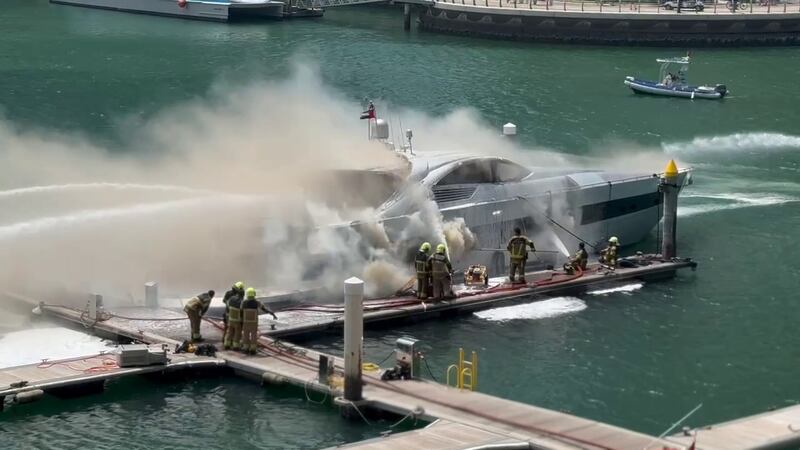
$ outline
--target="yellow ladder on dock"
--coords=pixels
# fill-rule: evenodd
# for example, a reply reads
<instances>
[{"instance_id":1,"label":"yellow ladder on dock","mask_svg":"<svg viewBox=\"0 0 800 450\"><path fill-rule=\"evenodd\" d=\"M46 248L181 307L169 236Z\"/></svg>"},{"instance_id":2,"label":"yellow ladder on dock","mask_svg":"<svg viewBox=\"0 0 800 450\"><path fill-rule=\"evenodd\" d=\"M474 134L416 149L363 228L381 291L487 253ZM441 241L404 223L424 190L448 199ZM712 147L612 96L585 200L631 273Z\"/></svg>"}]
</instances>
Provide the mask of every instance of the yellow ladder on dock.
<instances>
[{"instance_id":1,"label":"yellow ladder on dock","mask_svg":"<svg viewBox=\"0 0 800 450\"><path fill-rule=\"evenodd\" d=\"M463 348L459 348L459 354L457 364L451 365L447 368L446 377L446 385L461 389L467 389L474 392L477 388L478 370L478 362L477 353L474 351L471 352L471 360L465 360ZM455 384L450 384L452 370L455 370Z\"/></svg>"}]
</instances>

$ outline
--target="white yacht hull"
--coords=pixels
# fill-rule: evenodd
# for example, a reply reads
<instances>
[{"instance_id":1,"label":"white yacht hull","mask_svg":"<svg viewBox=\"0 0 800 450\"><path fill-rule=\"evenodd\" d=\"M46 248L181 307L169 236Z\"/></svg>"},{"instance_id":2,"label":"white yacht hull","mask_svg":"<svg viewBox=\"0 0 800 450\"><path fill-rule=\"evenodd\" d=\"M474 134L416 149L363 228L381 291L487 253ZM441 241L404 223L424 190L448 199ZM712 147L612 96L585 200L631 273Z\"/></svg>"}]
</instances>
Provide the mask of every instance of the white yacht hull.
<instances>
[{"instance_id":1,"label":"white yacht hull","mask_svg":"<svg viewBox=\"0 0 800 450\"><path fill-rule=\"evenodd\" d=\"M285 4L280 1L269 0L259 1L209 1L187 0L182 7L177 0L50 0L52 3L138 13L200 20L221 21L227 21L235 18L252 16L282 19Z\"/></svg>"}]
</instances>

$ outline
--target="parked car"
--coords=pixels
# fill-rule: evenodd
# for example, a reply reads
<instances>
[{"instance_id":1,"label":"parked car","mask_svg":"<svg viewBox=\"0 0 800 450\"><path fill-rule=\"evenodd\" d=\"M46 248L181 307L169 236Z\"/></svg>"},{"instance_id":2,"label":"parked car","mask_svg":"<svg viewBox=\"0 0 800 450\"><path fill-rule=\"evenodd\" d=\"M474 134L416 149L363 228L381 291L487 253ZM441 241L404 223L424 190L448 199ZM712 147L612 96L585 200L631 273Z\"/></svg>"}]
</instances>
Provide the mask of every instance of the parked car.
<instances>
[{"instance_id":1,"label":"parked car","mask_svg":"<svg viewBox=\"0 0 800 450\"><path fill-rule=\"evenodd\" d=\"M680 1L680 8L683 10L688 10L703 11L704 7L704 2L701 0L665 0L661 5L664 9L671 10L678 8L678 1Z\"/></svg>"}]
</instances>

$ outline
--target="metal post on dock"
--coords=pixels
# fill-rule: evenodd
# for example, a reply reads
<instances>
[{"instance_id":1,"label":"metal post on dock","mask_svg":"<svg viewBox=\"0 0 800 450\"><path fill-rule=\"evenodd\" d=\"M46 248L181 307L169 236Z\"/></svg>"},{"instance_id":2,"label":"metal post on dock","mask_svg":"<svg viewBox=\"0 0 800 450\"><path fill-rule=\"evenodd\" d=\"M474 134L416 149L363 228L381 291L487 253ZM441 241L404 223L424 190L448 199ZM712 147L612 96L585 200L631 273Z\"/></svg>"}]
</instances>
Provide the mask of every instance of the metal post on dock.
<instances>
[{"instance_id":1,"label":"metal post on dock","mask_svg":"<svg viewBox=\"0 0 800 450\"><path fill-rule=\"evenodd\" d=\"M91 294L88 303L87 313L90 320L97 320L98 316L98 310L102 304L102 294Z\"/></svg>"},{"instance_id":2,"label":"metal post on dock","mask_svg":"<svg viewBox=\"0 0 800 450\"><path fill-rule=\"evenodd\" d=\"M669 259L676 256L677 211L679 190L678 183L678 170L674 160L670 160L665 170L664 175L661 181L661 190L663 197L663 205L664 223L662 237L662 255L664 259Z\"/></svg>"},{"instance_id":3,"label":"metal post on dock","mask_svg":"<svg viewBox=\"0 0 800 450\"><path fill-rule=\"evenodd\" d=\"M146 307L151 308L156 308L159 306L158 295L158 282L149 282L145 284L145 303Z\"/></svg>"},{"instance_id":4,"label":"metal post on dock","mask_svg":"<svg viewBox=\"0 0 800 450\"><path fill-rule=\"evenodd\" d=\"M356 277L351 277L344 282L345 307L344 338L345 365L344 370L344 398L352 402L362 400L362 350L363 328L363 304L364 282Z\"/></svg>"}]
</instances>

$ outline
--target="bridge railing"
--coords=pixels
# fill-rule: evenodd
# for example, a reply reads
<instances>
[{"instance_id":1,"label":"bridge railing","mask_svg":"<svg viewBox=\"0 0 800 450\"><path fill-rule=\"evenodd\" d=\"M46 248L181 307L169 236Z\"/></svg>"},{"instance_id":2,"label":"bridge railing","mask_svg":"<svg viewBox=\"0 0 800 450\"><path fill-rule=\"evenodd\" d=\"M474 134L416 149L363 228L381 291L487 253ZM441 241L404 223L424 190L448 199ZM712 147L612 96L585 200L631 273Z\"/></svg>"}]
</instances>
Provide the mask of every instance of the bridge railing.
<instances>
[{"instance_id":1,"label":"bridge railing","mask_svg":"<svg viewBox=\"0 0 800 450\"><path fill-rule=\"evenodd\" d=\"M357 5L375 3L384 3L388 0L290 0L288 3L290 7L294 7L300 9L320 9L343 6Z\"/></svg>"},{"instance_id":2,"label":"bridge railing","mask_svg":"<svg viewBox=\"0 0 800 450\"><path fill-rule=\"evenodd\" d=\"M678 0L664 1L659 3L649 0L609 0L605 1L595 0L439 0L435 3L445 3L488 7L553 11L569 11L592 12L666 14L710 14L731 15L800 13L800 1L770 0L739 0L735 2L735 9L731 1L723 1L705 2L701 8L695 7L695 1L682 0L680 11L677 7Z\"/></svg>"}]
</instances>

